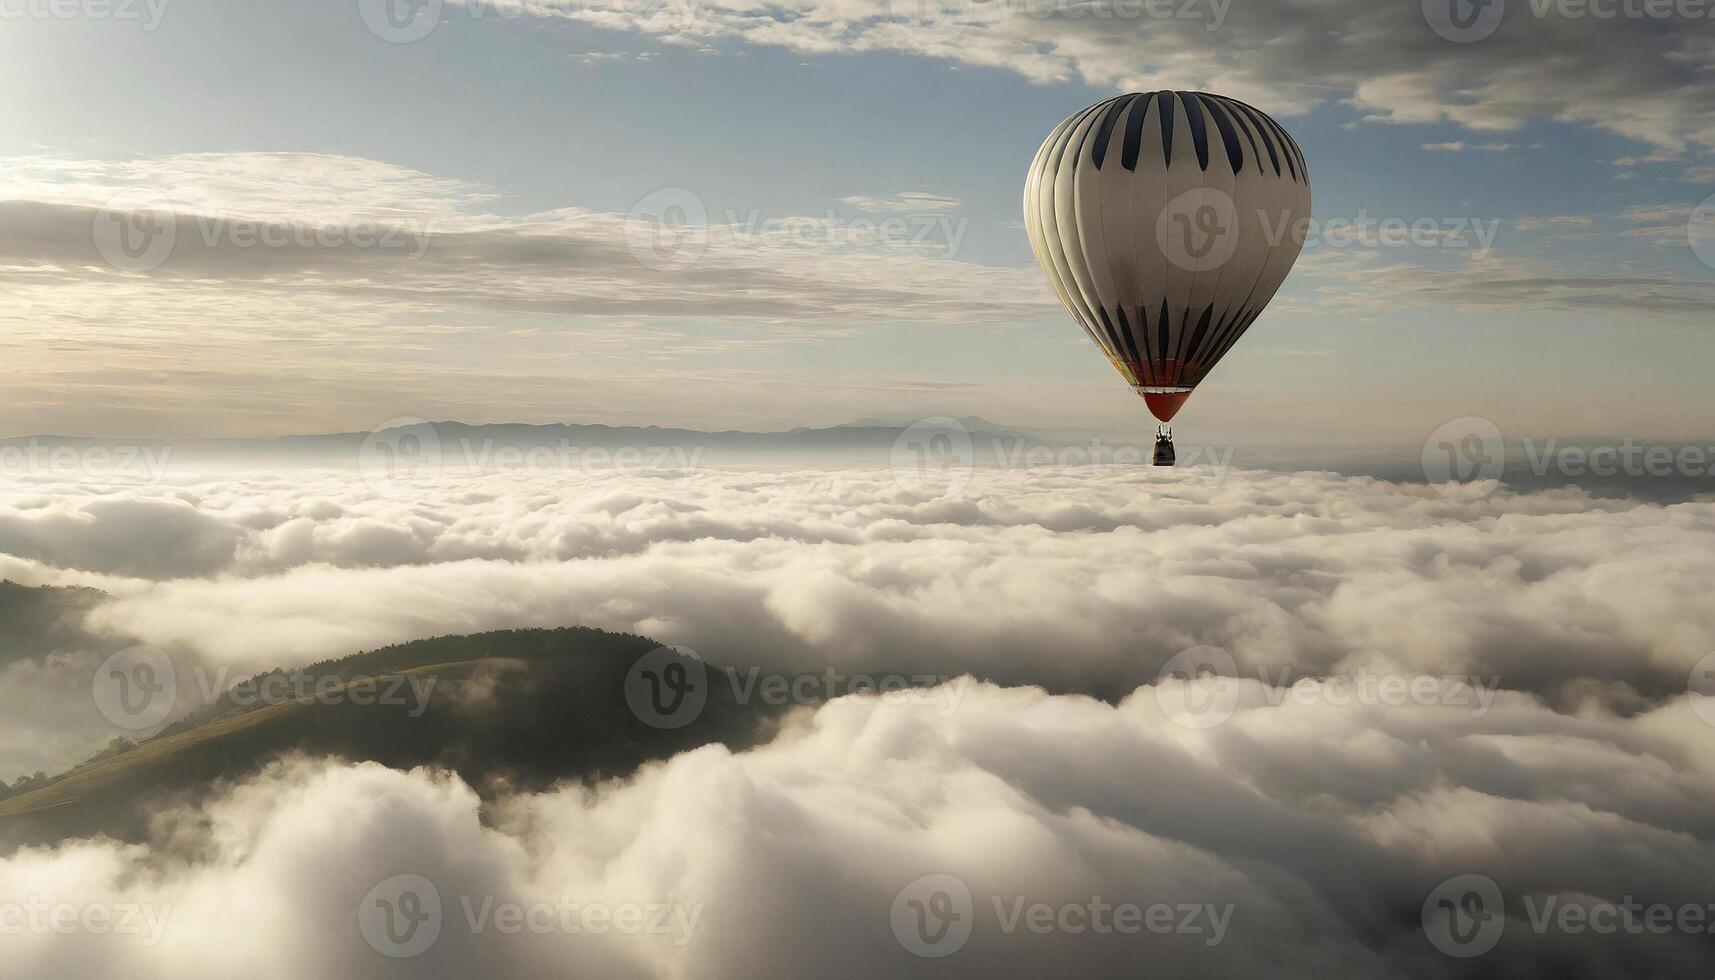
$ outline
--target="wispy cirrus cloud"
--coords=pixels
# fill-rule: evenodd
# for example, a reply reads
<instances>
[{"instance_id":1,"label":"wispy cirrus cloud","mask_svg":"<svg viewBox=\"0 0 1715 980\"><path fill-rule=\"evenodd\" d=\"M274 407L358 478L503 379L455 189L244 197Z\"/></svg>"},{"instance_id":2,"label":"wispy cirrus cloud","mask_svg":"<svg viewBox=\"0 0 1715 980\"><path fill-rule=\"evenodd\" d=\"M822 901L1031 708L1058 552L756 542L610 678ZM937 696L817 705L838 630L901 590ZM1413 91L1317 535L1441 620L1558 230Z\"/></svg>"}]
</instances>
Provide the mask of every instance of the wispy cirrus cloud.
<instances>
[{"instance_id":1,"label":"wispy cirrus cloud","mask_svg":"<svg viewBox=\"0 0 1715 980\"><path fill-rule=\"evenodd\" d=\"M732 40L811 53L900 52L1010 71L1041 83L1077 80L1106 89L1203 88L1221 91L1279 113L1297 113L1332 100L1348 103L1370 121L1385 123L1454 123L1478 132L1508 132L1536 119L1591 125L1668 150L1715 145L1715 54L1693 6L1635 18L1596 18L1553 3L1501 7L1483 34L1438 35L1424 4L1377 5L1360 0L1315 4L1196 2L1104 5L1105 16L1083 16L1085 9L1054 3L956 2L902 5L878 1L832 3L804 0L773 7L774 16L758 17L743 3L662 4L656 0L496 0L504 9L533 16L556 16L696 47Z\"/></svg>"},{"instance_id":2,"label":"wispy cirrus cloud","mask_svg":"<svg viewBox=\"0 0 1715 980\"><path fill-rule=\"evenodd\" d=\"M242 424L233 433L279 432L280 420L296 413L297 426L339 428L398 415L400 404L450 397L469 406L447 412L487 411L496 388L539 392L543 411L576 389L593 402L648 401L637 380L708 374L707 355L818 342L864 325L1014 322L1056 314L1058 307L1035 269L980 266L958 256L963 230L934 224L883 235L873 221L767 215L754 209L718 207L685 188L663 188L626 215L575 208L499 216L496 192L376 161L323 155L241 153L110 161L57 157L13 157L0 171L0 277L9 298L1 317L11 349L8 380L17 406L43 405L43 419L17 431L75 428L82 414L108 432L120 413L162 432L224 416ZM904 204L944 210L951 198L900 198ZM365 407L390 391L391 405Z\"/></svg>"}]
</instances>

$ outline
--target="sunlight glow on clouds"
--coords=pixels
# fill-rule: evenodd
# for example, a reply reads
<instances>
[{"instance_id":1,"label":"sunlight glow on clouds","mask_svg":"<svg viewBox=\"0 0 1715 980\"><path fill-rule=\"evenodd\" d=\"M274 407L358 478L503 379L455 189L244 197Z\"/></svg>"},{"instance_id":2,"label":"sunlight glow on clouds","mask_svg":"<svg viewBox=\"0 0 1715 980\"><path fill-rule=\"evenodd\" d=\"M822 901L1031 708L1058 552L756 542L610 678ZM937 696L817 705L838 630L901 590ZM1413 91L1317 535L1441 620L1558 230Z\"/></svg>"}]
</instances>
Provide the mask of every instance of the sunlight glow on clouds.
<instances>
[{"instance_id":1,"label":"sunlight glow on clouds","mask_svg":"<svg viewBox=\"0 0 1715 980\"><path fill-rule=\"evenodd\" d=\"M1458 976L1472 962L1438 954L1423 906L1443 880L1480 871L1505 897L1506 926L1480 961L1486 972L1558 961L1565 976L1681 974L1704 962L1706 936L1671 930L1614 941L1590 930L1532 929L1544 903L1706 906L1715 853L1701 831L1713 820L1706 728L1681 699L1632 718L1557 715L1524 695L1505 695L1483 719L1447 707L1244 706L1222 726L1200 732L1176 725L1147 686L1118 704L984 685L965 693L958 711L843 699L801 714L771 744L740 754L709 745L615 782L505 798L487 814L456 776L295 759L160 818L154 843L75 842L0 858L0 894L31 894L44 903L146 910L153 930L99 937L24 930L0 936L7 964L33 978L350 978L562 975L568 965L605 977L1115 975L1144 960L1171 971L1292 976ZM1164 935L1006 929L1014 903L1086 904L1198 906L1201 922ZM924 874L952 875L969 893L970 935L944 959L912 956L889 910ZM402 873L434 890L433 944L412 958L381 955L410 948L359 930L359 909ZM509 932L481 912L498 904L555 909L667 908L659 929L568 930L556 913Z\"/></svg>"},{"instance_id":2,"label":"sunlight glow on clouds","mask_svg":"<svg viewBox=\"0 0 1715 980\"><path fill-rule=\"evenodd\" d=\"M746 472L712 470L450 472L410 499L384 499L348 472L181 476L155 487L39 485L0 499L0 577L28 584L89 585L112 594L84 620L112 649L84 640L84 660L21 659L1 687L20 709L79 690L73 678L119 647L146 641L186 660L244 671L295 666L419 637L517 627L588 625L692 646L713 662L778 669L916 670L1119 695L1153 679L1172 655L1202 643L1231 651L1243 669L1319 675L1356 669L1473 673L1568 708L1588 701L1630 709L1684 688L1688 670L1715 647L1715 618L1701 584L1715 579L1715 503L1667 506L1593 498L1574 490L1451 499L1433 487L1311 473L1155 471L1121 467L979 471L962 494L922 500L885 470ZM106 741L94 717L87 743L61 744L73 762L79 746ZM13 717L20 735L42 723L31 709ZM57 724L93 713L84 699Z\"/></svg>"}]
</instances>

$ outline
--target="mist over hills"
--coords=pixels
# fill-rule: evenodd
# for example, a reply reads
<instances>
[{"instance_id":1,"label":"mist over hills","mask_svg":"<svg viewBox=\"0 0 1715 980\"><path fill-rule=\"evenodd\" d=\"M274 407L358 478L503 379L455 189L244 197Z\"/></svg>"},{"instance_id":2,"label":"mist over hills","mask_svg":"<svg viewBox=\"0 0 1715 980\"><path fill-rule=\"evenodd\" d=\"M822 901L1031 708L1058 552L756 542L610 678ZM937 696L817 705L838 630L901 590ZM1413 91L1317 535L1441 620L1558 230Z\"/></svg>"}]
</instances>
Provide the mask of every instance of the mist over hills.
<instances>
[{"instance_id":1,"label":"mist over hills","mask_svg":"<svg viewBox=\"0 0 1715 980\"><path fill-rule=\"evenodd\" d=\"M781 705L741 696L744 687L706 683L696 712L680 724L664 725L633 707L640 692L631 668L662 645L647 638L584 628L546 630L509 630L417 640L285 671L275 670L244 679L145 739L121 739L72 770L0 795L0 850L94 834L141 841L149 832L150 816L182 797L204 795L210 783L247 778L282 756L332 757L351 762L377 762L399 770L428 765L450 771L484 794L544 788L561 780L596 780L627 775L643 764L716 741L738 750L767 738ZM680 661L708 677L706 665L664 649L657 670ZM76 600L59 590L29 590L43 601ZM0 602L0 615L11 619L10 604Z\"/></svg>"},{"instance_id":2,"label":"mist over hills","mask_svg":"<svg viewBox=\"0 0 1715 980\"><path fill-rule=\"evenodd\" d=\"M0 579L0 635L6 638L0 645L0 666L16 661L70 648L95 639L83 628L83 617L92 609L110 597L96 589L77 587L51 588L34 588Z\"/></svg>"}]
</instances>

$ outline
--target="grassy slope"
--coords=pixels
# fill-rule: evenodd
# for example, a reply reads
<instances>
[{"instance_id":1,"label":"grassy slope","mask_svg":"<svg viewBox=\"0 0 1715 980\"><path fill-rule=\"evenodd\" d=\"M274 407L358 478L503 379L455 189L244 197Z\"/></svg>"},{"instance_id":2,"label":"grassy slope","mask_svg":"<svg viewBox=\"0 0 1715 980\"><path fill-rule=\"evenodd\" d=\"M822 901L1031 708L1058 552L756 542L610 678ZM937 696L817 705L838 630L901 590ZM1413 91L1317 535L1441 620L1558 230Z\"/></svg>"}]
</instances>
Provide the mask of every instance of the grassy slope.
<instances>
[{"instance_id":1,"label":"grassy slope","mask_svg":"<svg viewBox=\"0 0 1715 980\"><path fill-rule=\"evenodd\" d=\"M738 706L722 685L713 685L708 706L691 725L668 732L642 723L631 712L624 698L624 678L634 659L658 645L645 638L585 629L511 631L414 641L315 665L304 672L316 676L335 675L345 680L405 673L436 681L424 711L407 704L358 704L330 699L246 707L227 700L206 707L125 753L91 760L42 786L0 801L0 846L48 842L98 833L136 841L147 836L149 815L181 795L198 793L213 780L240 778L284 753L295 752L374 761L397 767L436 765L453 769L474 786L541 785L565 778L588 779L628 773L643 763L715 741L738 747L755 742L770 715Z\"/></svg>"}]
</instances>

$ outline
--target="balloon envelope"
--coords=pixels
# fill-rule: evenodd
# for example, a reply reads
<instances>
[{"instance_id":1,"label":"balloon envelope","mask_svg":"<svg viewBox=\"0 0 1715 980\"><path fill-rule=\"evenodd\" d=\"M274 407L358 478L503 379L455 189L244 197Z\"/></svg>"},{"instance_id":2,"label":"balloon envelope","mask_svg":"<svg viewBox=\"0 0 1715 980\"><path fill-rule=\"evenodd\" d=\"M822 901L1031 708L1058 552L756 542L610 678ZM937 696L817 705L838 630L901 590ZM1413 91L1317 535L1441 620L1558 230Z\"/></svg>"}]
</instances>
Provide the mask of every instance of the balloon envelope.
<instances>
[{"instance_id":1,"label":"balloon envelope","mask_svg":"<svg viewBox=\"0 0 1715 980\"><path fill-rule=\"evenodd\" d=\"M1312 199L1303 154L1281 126L1262 112L1235 100L1205 93L1160 91L1119 96L1081 110L1060 124L1039 149L1027 175L1023 209L1032 249L1062 302L1159 420L1170 421L1192 391L1257 318L1283 282L1302 247Z\"/></svg>"}]
</instances>

